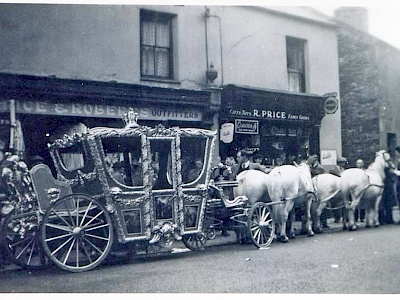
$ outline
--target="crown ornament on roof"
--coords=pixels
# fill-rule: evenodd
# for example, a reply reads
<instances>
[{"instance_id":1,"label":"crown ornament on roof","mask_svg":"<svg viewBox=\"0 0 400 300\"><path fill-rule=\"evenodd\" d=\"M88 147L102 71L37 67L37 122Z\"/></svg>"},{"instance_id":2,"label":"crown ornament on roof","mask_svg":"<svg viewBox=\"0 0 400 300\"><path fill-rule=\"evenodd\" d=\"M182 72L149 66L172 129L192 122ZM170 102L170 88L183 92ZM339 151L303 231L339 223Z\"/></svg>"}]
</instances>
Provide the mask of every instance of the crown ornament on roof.
<instances>
[{"instance_id":1,"label":"crown ornament on roof","mask_svg":"<svg viewBox=\"0 0 400 300\"><path fill-rule=\"evenodd\" d=\"M139 126L137 122L139 114L135 112L133 108L129 108L128 112L125 113L123 117L123 119L126 125L125 124L125 128L134 128L139 127Z\"/></svg>"}]
</instances>

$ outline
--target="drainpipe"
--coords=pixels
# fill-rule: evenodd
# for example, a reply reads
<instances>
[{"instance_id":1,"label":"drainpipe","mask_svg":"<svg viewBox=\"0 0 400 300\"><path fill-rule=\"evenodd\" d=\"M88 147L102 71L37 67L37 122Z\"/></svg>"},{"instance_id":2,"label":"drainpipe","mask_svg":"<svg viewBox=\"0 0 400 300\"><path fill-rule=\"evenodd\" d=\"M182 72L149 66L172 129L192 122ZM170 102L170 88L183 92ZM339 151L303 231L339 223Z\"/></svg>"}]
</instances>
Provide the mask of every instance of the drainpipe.
<instances>
[{"instance_id":1,"label":"drainpipe","mask_svg":"<svg viewBox=\"0 0 400 300\"><path fill-rule=\"evenodd\" d=\"M11 151L12 153L14 149L14 141L16 125L16 118L15 105L15 101L14 99L10 99L9 101L10 113L10 140L9 147Z\"/></svg>"},{"instance_id":2,"label":"drainpipe","mask_svg":"<svg viewBox=\"0 0 400 300\"><path fill-rule=\"evenodd\" d=\"M224 79L223 74L224 74L223 69L223 56L222 37L222 30L221 19L219 16L210 14L210 10L206 5L205 18L205 29L206 57L207 68L209 68L208 47L208 35L207 30L208 32L207 25L207 19L211 17L217 18L219 23L219 31L220 49L221 71L221 85L225 84L224 83Z\"/></svg>"}]
</instances>

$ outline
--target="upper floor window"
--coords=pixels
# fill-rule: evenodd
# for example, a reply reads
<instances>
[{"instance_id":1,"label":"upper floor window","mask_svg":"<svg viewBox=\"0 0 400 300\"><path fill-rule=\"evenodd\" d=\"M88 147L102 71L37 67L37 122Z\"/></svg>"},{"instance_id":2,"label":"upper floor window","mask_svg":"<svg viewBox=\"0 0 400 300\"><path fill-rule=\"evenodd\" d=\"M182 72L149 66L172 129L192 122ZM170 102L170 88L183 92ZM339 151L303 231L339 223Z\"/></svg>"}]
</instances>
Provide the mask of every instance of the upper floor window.
<instances>
[{"instance_id":1,"label":"upper floor window","mask_svg":"<svg viewBox=\"0 0 400 300\"><path fill-rule=\"evenodd\" d=\"M141 11L140 20L140 34L141 56L141 77L167 79L173 79L172 65L172 15L146 11Z\"/></svg>"},{"instance_id":2,"label":"upper floor window","mask_svg":"<svg viewBox=\"0 0 400 300\"><path fill-rule=\"evenodd\" d=\"M287 63L288 79L289 91L294 92L299 92L303 93L306 92L305 75L305 41L299 39L287 37L286 39L287 57Z\"/></svg>"}]
</instances>

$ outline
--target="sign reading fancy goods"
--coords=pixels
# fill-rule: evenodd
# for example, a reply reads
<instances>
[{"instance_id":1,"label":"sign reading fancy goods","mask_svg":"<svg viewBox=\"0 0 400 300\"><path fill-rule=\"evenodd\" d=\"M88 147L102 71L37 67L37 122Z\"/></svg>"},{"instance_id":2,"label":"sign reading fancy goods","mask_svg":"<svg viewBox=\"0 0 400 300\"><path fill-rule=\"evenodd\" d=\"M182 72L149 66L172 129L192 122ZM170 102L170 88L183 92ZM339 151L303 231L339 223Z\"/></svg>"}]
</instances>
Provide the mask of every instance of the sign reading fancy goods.
<instances>
[{"instance_id":1,"label":"sign reading fancy goods","mask_svg":"<svg viewBox=\"0 0 400 300\"><path fill-rule=\"evenodd\" d=\"M129 106L84 103L60 103L52 103L45 101L34 100L24 101L16 100L16 113L52 115L89 117L112 118L120 118L131 107ZM139 119L160 120L169 120L167 119L190 121L202 121L202 113L199 111L169 108L133 107L134 111L139 114ZM0 112L9 112L8 102L4 100L0 102Z\"/></svg>"},{"instance_id":2,"label":"sign reading fancy goods","mask_svg":"<svg viewBox=\"0 0 400 300\"><path fill-rule=\"evenodd\" d=\"M259 126L257 125L259 125L258 121L236 119L235 122L235 133L248 134L258 134L259 130L258 131Z\"/></svg>"},{"instance_id":3,"label":"sign reading fancy goods","mask_svg":"<svg viewBox=\"0 0 400 300\"><path fill-rule=\"evenodd\" d=\"M252 118L263 119L275 119L279 120L302 121L310 121L311 119L309 113L289 113L285 111L269 110L264 110L254 109L250 110L246 109L230 109L229 112L230 115L235 116Z\"/></svg>"}]
</instances>

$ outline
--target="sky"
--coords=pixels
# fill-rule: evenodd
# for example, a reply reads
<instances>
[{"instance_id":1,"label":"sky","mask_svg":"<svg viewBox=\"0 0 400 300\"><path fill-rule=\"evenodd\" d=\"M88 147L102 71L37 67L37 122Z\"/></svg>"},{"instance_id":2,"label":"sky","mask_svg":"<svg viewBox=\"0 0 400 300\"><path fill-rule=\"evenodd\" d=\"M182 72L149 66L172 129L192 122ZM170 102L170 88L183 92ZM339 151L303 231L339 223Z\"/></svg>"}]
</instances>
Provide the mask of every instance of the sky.
<instances>
[{"instance_id":1,"label":"sky","mask_svg":"<svg viewBox=\"0 0 400 300\"><path fill-rule=\"evenodd\" d=\"M383 5L385 2L385 0L381 0L379 5L378 1L364 1L371 4L367 5L350 5L328 6L312 6L316 9L329 16L333 16L333 11L341 6L361 6L367 8L368 12L369 22L369 33L378 38L400 49L400 1L394 5ZM378 6L376 3L378 2Z\"/></svg>"},{"instance_id":2,"label":"sky","mask_svg":"<svg viewBox=\"0 0 400 300\"><path fill-rule=\"evenodd\" d=\"M166 5L222 5L237 5L290 6L311 6L329 16L333 16L334 10L342 6L353 6L364 7L368 9L369 19L369 33L382 40L400 49L400 0L193 0L189 1L185 0L38 0L29 1L7 0L0 0L0 2L27 3L49 3L94 4L143 4Z\"/></svg>"}]
</instances>

